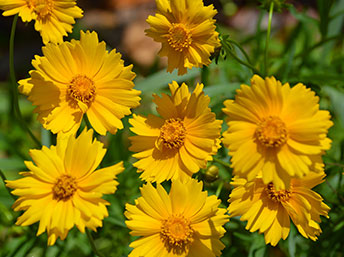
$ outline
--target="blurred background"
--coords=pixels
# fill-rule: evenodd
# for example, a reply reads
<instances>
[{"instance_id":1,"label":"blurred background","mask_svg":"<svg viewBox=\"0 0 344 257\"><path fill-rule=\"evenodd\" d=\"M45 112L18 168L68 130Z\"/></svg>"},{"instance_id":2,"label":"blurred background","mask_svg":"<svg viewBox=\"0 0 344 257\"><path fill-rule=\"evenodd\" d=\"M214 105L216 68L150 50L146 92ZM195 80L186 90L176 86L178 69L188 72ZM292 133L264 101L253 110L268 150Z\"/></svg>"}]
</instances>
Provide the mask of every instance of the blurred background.
<instances>
[{"instance_id":1,"label":"blurred background","mask_svg":"<svg viewBox=\"0 0 344 257\"><path fill-rule=\"evenodd\" d=\"M79 38L79 29L86 30L96 30L99 35L100 39L105 41L110 49L115 48L122 54L127 63L133 63L136 71L140 75L145 76L158 70L166 66L166 58L161 59L156 56L161 46L145 35L144 30L149 27L145 21L148 15L154 15L155 11L155 0L78 0L76 4L84 10L84 18L78 19L72 33L67 40L71 38ZM256 0L214 0L204 0L205 5L213 4L218 11L216 17L218 26L227 31L229 35L239 41L249 35L255 34L260 13L258 7L260 3ZM33 29L33 22L29 23L24 23L19 19L17 27L15 45L15 62L17 75L18 79L27 77L28 70L31 69L31 60L35 54L41 55L41 49L42 43L39 33ZM0 16L0 81L4 81L8 79L8 45L12 21L13 17L6 17ZM274 19L273 26L285 30L291 29L295 25L296 19L286 10L282 13L275 14ZM298 1L288 1L299 11L306 11L310 16L315 18L319 15L316 8L316 1L312 0L306 0ZM262 23L264 29L267 25L267 15L264 15ZM282 37L283 31L280 31Z\"/></svg>"}]
</instances>

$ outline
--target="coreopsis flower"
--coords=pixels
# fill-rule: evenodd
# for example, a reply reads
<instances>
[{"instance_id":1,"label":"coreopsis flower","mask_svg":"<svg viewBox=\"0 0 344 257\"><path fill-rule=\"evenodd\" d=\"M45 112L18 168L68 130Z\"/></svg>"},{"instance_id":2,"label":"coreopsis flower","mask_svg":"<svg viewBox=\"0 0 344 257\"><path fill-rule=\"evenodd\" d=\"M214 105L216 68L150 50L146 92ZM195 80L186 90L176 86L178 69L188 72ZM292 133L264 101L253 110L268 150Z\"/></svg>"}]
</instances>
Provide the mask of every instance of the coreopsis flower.
<instances>
[{"instance_id":1,"label":"coreopsis flower","mask_svg":"<svg viewBox=\"0 0 344 257\"><path fill-rule=\"evenodd\" d=\"M63 132L75 132L79 127L85 113L93 128L101 135L105 135L107 130L114 135L117 130L123 128L121 118L132 113L130 109L139 106L140 96L140 91L133 89L134 85L132 81L135 75L131 70L133 65L125 67L121 59L121 55L114 50L107 52L105 42L99 42L96 32L81 32L81 40L74 40L57 45L49 44L42 48L44 56L36 56L32 63L35 69L30 72L30 78L19 81L21 92L28 95L28 99L36 106L34 112L38 113L38 119L46 129L50 130L54 133Z\"/></svg>"},{"instance_id":2,"label":"coreopsis flower","mask_svg":"<svg viewBox=\"0 0 344 257\"><path fill-rule=\"evenodd\" d=\"M274 247L282 237L284 241L288 236L290 229L290 218L301 234L301 235L315 241L322 231L318 223L321 223L320 215L324 216L328 218L329 207L322 201L323 199L320 195L312 190L313 187L323 182L322 178L326 177L324 173L319 173L311 172L302 178L293 178L289 189L276 190L273 183L265 184L260 176L250 182L242 178L235 177L232 183L234 187L229 200L230 204L228 208L230 217L237 216L241 216L241 221L247 221L246 229L252 232L259 230L259 233L264 233L265 240L266 244L270 243Z\"/></svg>"},{"instance_id":3,"label":"coreopsis flower","mask_svg":"<svg viewBox=\"0 0 344 257\"><path fill-rule=\"evenodd\" d=\"M138 172L142 172L141 179L148 181L156 181L159 183L165 180L172 179L184 179L189 177L198 172L200 168L206 168L207 161L212 160L212 155L216 154L220 141L219 139L222 121L216 119L215 115L208 107L210 98L204 95L202 84L198 84L192 94L189 91L188 86L183 83L180 87L175 81L169 85L172 96L162 94L162 98L154 94L154 101L157 105L157 112L162 116L148 115L148 117L134 115L129 121L133 127L129 128L138 135L129 138L132 144L129 150L136 152L133 156L139 160L132 165L138 168Z\"/></svg>"},{"instance_id":4,"label":"coreopsis flower","mask_svg":"<svg viewBox=\"0 0 344 257\"><path fill-rule=\"evenodd\" d=\"M168 57L168 66L167 71L171 73L174 69L178 69L178 75L186 74L187 68L200 67L210 64L210 55L214 52L215 48L220 46L218 34L215 30L215 21L214 16L217 12L212 5L204 6L203 0L156 0L157 8L156 16L149 16L147 20L151 27L146 30L147 35L153 38L156 42L160 42L162 45L159 55Z\"/></svg>"},{"instance_id":5,"label":"coreopsis flower","mask_svg":"<svg viewBox=\"0 0 344 257\"><path fill-rule=\"evenodd\" d=\"M16 211L25 211L17 220L16 225L27 226L39 221L39 227L36 235L38 236L47 230L48 238L48 245L53 245L59 236L61 240L65 239L70 229L76 225L79 230L84 233L86 227L96 231L97 227L102 226L102 220L109 215L106 208L110 203L101 198L105 194L113 194L116 190L118 183L115 179L117 174L124 170L122 162L112 166L100 169L95 171L106 153L102 143L96 140L92 140L93 130L84 130L77 139L72 134L67 137L59 135L57 139L57 145L49 148L43 146L42 150L31 150L30 152L33 162L27 160L25 163L29 171L19 173L25 177L12 181L6 181L7 187L13 188L12 194L19 196L12 207Z\"/></svg>"},{"instance_id":6,"label":"coreopsis flower","mask_svg":"<svg viewBox=\"0 0 344 257\"><path fill-rule=\"evenodd\" d=\"M3 15L8 16L18 14L21 18L23 22L29 22L35 19L35 30L40 32L44 45L49 42L56 43L63 43L63 36L67 36L67 34L72 32L73 25L75 22L75 18L81 18L83 12L76 4L76 0L0 0L0 9L4 10Z\"/></svg>"},{"instance_id":7,"label":"coreopsis flower","mask_svg":"<svg viewBox=\"0 0 344 257\"><path fill-rule=\"evenodd\" d=\"M226 100L224 111L228 116L227 123L229 128L224 134L223 144L228 147L234 173L240 177L245 178L252 182L261 171L263 181L266 185L272 181L277 189L288 189L291 177L301 177L307 174L312 170L322 172L323 164L321 157L325 150L329 150L331 141L327 136L328 129L332 126L329 112L325 110L319 110L319 97L315 96L315 93L300 83L291 88L288 83L283 85L273 77L264 80L255 74L251 80L252 86L243 85L237 91L235 100Z\"/></svg>"},{"instance_id":8,"label":"coreopsis flower","mask_svg":"<svg viewBox=\"0 0 344 257\"><path fill-rule=\"evenodd\" d=\"M171 189L168 194L159 183L156 188L149 183L145 185L141 188L142 197L140 197L135 201L135 205L126 204L126 210L125 215L127 218L126 225L131 230L130 234L134 236L140 236L140 238L130 244L130 247L134 248L129 255L131 257L141 256L150 257L169 257L178 256L183 257L190 256L209 257L220 256L224 246L220 239L225 232L223 225L228 222L228 217L224 208L218 208L220 202L215 195L207 196L207 192L202 191L202 182L197 182L193 178L184 183L179 180L172 181Z\"/></svg>"}]
</instances>

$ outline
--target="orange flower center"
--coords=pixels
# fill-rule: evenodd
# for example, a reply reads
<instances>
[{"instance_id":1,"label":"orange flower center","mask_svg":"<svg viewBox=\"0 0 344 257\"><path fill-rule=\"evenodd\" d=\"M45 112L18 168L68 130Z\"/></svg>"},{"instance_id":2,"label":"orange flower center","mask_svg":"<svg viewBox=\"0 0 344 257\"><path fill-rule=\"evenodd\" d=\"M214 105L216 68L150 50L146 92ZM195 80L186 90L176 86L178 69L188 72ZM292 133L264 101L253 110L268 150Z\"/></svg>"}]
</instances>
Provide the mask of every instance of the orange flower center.
<instances>
[{"instance_id":1,"label":"orange flower center","mask_svg":"<svg viewBox=\"0 0 344 257\"><path fill-rule=\"evenodd\" d=\"M27 5L28 3L28 7L34 11L37 14L38 18L44 19L47 16L51 14L54 8L54 0L28 0Z\"/></svg>"},{"instance_id":2,"label":"orange flower center","mask_svg":"<svg viewBox=\"0 0 344 257\"><path fill-rule=\"evenodd\" d=\"M77 184L75 178L72 177L68 175L62 175L57 181L54 185L52 190L53 192L53 198L57 200L58 201L62 200L65 201L69 200L73 195L77 189Z\"/></svg>"},{"instance_id":3,"label":"orange flower center","mask_svg":"<svg viewBox=\"0 0 344 257\"><path fill-rule=\"evenodd\" d=\"M80 101L86 104L90 103L94 100L95 96L96 90L94 83L91 79L84 75L78 75L73 78L68 87L68 94L74 99L78 101Z\"/></svg>"},{"instance_id":4,"label":"orange flower center","mask_svg":"<svg viewBox=\"0 0 344 257\"><path fill-rule=\"evenodd\" d=\"M160 234L162 239L169 251L173 250L173 252L178 254L185 253L188 247L193 240L193 234L194 232L190 225L190 221L185 218L181 215L172 215L167 219L163 221Z\"/></svg>"},{"instance_id":5,"label":"orange flower center","mask_svg":"<svg viewBox=\"0 0 344 257\"><path fill-rule=\"evenodd\" d=\"M279 147L283 145L286 141L287 139L287 131L286 127L284 123L279 117L275 116L268 116L270 117L264 119L259 123L255 133L256 138L257 138L260 143L267 147Z\"/></svg>"},{"instance_id":6,"label":"orange flower center","mask_svg":"<svg viewBox=\"0 0 344 257\"><path fill-rule=\"evenodd\" d=\"M189 29L186 28L184 24L180 23L173 23L171 28L168 30L169 34L167 35L167 39L170 46L176 50L181 52L185 49L186 49L190 46L192 42L192 38L191 37L192 35Z\"/></svg>"},{"instance_id":7,"label":"orange flower center","mask_svg":"<svg viewBox=\"0 0 344 257\"><path fill-rule=\"evenodd\" d=\"M185 136L186 134L186 130L181 119L177 118L177 119L172 118L170 119L165 121L164 125L161 127L160 132L160 139L165 147L169 148L170 149L179 149L184 143Z\"/></svg>"},{"instance_id":8,"label":"orange flower center","mask_svg":"<svg viewBox=\"0 0 344 257\"><path fill-rule=\"evenodd\" d=\"M276 191L274 186L272 182L271 182L266 186L265 190L268 196L272 201L277 202L283 202L288 201L291 196L291 191L287 190L283 190Z\"/></svg>"}]
</instances>

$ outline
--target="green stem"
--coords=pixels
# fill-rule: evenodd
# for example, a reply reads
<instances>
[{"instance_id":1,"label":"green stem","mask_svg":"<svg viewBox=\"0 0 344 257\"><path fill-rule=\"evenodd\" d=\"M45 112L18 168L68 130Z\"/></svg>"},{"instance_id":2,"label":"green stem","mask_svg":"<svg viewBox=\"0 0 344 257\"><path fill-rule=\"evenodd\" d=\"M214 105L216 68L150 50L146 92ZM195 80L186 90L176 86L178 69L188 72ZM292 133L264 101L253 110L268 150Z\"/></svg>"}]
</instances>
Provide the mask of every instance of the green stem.
<instances>
[{"instance_id":1,"label":"green stem","mask_svg":"<svg viewBox=\"0 0 344 257\"><path fill-rule=\"evenodd\" d=\"M325 165L336 166L343 168L344 168L344 164L338 163L325 163Z\"/></svg>"},{"instance_id":2,"label":"green stem","mask_svg":"<svg viewBox=\"0 0 344 257\"><path fill-rule=\"evenodd\" d=\"M19 103L18 91L17 87L18 87L16 78L15 74L14 61L14 42L16 26L18 18L18 14L14 16L14 17L12 25L10 37L9 54L9 64L10 78L12 86L11 85L12 93L12 99L13 109L17 120L19 124L23 129L27 131L30 136L37 145L37 146L41 147L41 143L40 142L33 134L29 128L26 124L21 114Z\"/></svg>"},{"instance_id":3,"label":"green stem","mask_svg":"<svg viewBox=\"0 0 344 257\"><path fill-rule=\"evenodd\" d=\"M86 115L83 116L83 117L87 130L91 129L92 128L91 124L88 119Z\"/></svg>"},{"instance_id":4,"label":"green stem","mask_svg":"<svg viewBox=\"0 0 344 257\"><path fill-rule=\"evenodd\" d=\"M15 116L17 107L16 103L18 102L18 96L16 86L16 79L14 69L14 45L15 31L18 18L18 14L14 16L14 17L11 29L10 39L9 52L9 68L11 85L10 90L11 90L12 102L12 109L14 113Z\"/></svg>"},{"instance_id":5,"label":"green stem","mask_svg":"<svg viewBox=\"0 0 344 257\"><path fill-rule=\"evenodd\" d=\"M6 186L6 182L5 181L7 180L2 170L0 168L0 176L2 179L4 183L6 189L10 195L15 201L17 200L15 196L11 193L10 189Z\"/></svg>"},{"instance_id":6,"label":"green stem","mask_svg":"<svg viewBox=\"0 0 344 257\"><path fill-rule=\"evenodd\" d=\"M205 87L210 83L208 83L209 79L208 81L209 74L209 70L207 66L203 66L203 68L201 70L201 80L202 82Z\"/></svg>"},{"instance_id":7,"label":"green stem","mask_svg":"<svg viewBox=\"0 0 344 257\"><path fill-rule=\"evenodd\" d=\"M244 54L246 59L249 57L247 56L246 58L246 54L244 50L240 45L234 41L227 38L228 37L223 37L225 38L221 39L221 44L227 54L231 55L236 61L252 70L253 72L259 75L260 75L260 72L250 63L244 61L237 57L237 56L229 43L232 43L238 47Z\"/></svg>"},{"instance_id":8,"label":"green stem","mask_svg":"<svg viewBox=\"0 0 344 257\"><path fill-rule=\"evenodd\" d=\"M237 42L236 41L231 39L227 39L228 41L229 42L238 47L239 49L244 55L248 63L252 65L252 64L248 55L241 45Z\"/></svg>"},{"instance_id":9,"label":"green stem","mask_svg":"<svg viewBox=\"0 0 344 257\"><path fill-rule=\"evenodd\" d=\"M267 76L268 74L268 51L270 38L271 28L272 18L274 6L274 2L272 1L270 5L269 16L267 32L265 48L264 61L264 76Z\"/></svg>"},{"instance_id":10,"label":"green stem","mask_svg":"<svg viewBox=\"0 0 344 257\"><path fill-rule=\"evenodd\" d=\"M94 240L89 229L86 229L86 233L89 241L91 245L92 250L94 253L96 255L100 257L103 257L103 255L98 252L95 245Z\"/></svg>"},{"instance_id":11,"label":"green stem","mask_svg":"<svg viewBox=\"0 0 344 257\"><path fill-rule=\"evenodd\" d=\"M242 60L236 56L233 52L228 46L224 45L225 48L227 53L231 55L236 61L245 66L249 68L256 74L260 75L260 72L252 65Z\"/></svg>"},{"instance_id":12,"label":"green stem","mask_svg":"<svg viewBox=\"0 0 344 257\"><path fill-rule=\"evenodd\" d=\"M220 194L224 184L224 181L221 181L219 184L215 194L218 198Z\"/></svg>"},{"instance_id":13,"label":"green stem","mask_svg":"<svg viewBox=\"0 0 344 257\"><path fill-rule=\"evenodd\" d=\"M229 163L223 161L217 158L213 157L213 159L214 161L219 163L224 166L228 168L231 168Z\"/></svg>"}]
</instances>

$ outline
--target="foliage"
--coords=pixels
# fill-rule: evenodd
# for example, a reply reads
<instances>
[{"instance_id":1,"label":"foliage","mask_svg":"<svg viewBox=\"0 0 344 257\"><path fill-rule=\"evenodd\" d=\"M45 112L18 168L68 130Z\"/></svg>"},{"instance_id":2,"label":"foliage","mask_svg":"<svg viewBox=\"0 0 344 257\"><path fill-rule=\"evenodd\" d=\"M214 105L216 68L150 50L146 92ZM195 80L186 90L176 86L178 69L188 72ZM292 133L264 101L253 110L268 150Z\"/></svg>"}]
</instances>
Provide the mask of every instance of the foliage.
<instances>
[{"instance_id":1,"label":"foliage","mask_svg":"<svg viewBox=\"0 0 344 257\"><path fill-rule=\"evenodd\" d=\"M303 257L308 256L343 256L342 242L344 237L344 181L343 177L344 159L344 28L344 0L317 0L317 16L311 16L306 8L298 9L290 4L283 14L296 21L285 26L274 26L275 16L273 16L271 35L268 54L265 65L266 30L263 25L263 20L268 14L265 10L252 6L260 13L254 33L247 33L218 23L218 29L221 36L222 46L213 57L213 63L207 67L193 69L183 76L177 76L177 71L167 75L165 70L153 72L144 78L140 73L135 80L135 88L142 91L141 106L133 111L137 114L155 113L152 107L152 93L166 92L168 83L174 80L192 85L201 82L205 85L204 92L211 97L210 106L218 119L225 119L221 110L224 100L233 99L236 89L243 83L247 84L254 73L258 73L264 76L274 76L283 83L288 82L292 85L301 82L316 92L320 97L320 108L330 110L334 124L328 133L332 141L332 147L323 158L325 163L326 181L314 189L323 196L325 203L331 207L328 219L322 219L321 227L323 231L318 240L314 242L304 238L292 227L289 237L274 247L265 244L263 235L246 231L245 223L234 217L225 226L227 231L222 240L225 245L222 256L248 256L252 257L277 256ZM97 251L104 256L127 256L130 251L128 244L134 240L125 224L124 209L126 203L132 203L140 196L139 188L143 183L132 164L135 160L131 157L132 153L128 149L130 143L127 136L133 135L129 128L128 117L123 119L124 129L119 131L114 135L98 136L108 149L107 153L101 165L105 167L124 160L125 171L118 175L119 186L116 194L103 197L112 204L108 207L109 217L104 219L103 227L92 233ZM16 257L23 256L60 256L94 256L87 235L80 233L75 227L69 234L65 241L58 240L54 246L48 248L46 233L36 238L37 224L29 227L21 227L13 225L20 214L10 209L14 201L2 182L0 182L0 256ZM28 150L38 147L14 117L11 86L9 80L0 83L0 169L7 179L19 178L18 172L26 169L23 160L29 160ZM210 194L217 194L222 202L221 207L228 207L227 201L232 188L229 184L231 177L230 160L227 154L228 150L222 147L208 167L215 164L219 169L219 176L217 180L205 183L205 189ZM45 145L55 144L55 136L44 130L36 120L36 115L32 114L33 108L25 97L19 96L19 104L23 119L34 135ZM206 168L194 176L200 179L205 179ZM224 121L222 131L227 128ZM168 186L168 182L163 183Z\"/></svg>"}]
</instances>

